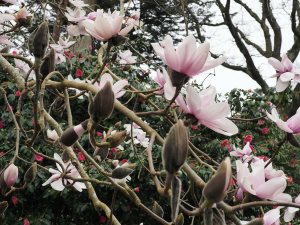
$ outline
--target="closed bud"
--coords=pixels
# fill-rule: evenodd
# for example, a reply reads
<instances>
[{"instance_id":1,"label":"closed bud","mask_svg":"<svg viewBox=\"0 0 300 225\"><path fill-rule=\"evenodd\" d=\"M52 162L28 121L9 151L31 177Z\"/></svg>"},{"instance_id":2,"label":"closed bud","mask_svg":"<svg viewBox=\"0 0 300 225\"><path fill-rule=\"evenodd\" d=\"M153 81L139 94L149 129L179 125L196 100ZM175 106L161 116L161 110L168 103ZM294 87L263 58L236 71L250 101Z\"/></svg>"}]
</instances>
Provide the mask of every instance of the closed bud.
<instances>
[{"instance_id":1,"label":"closed bud","mask_svg":"<svg viewBox=\"0 0 300 225\"><path fill-rule=\"evenodd\" d=\"M37 162L34 162L28 169L25 174L24 177L24 179L27 184L32 182L32 180L33 182L35 178L37 173Z\"/></svg>"},{"instance_id":2,"label":"closed bud","mask_svg":"<svg viewBox=\"0 0 300 225\"><path fill-rule=\"evenodd\" d=\"M160 217L163 217L164 213L164 211L160 205L155 201L153 204L152 209L153 212Z\"/></svg>"},{"instance_id":3,"label":"closed bud","mask_svg":"<svg viewBox=\"0 0 300 225\"><path fill-rule=\"evenodd\" d=\"M16 182L18 178L18 167L13 164L11 164L5 169L4 174L4 181L7 186L8 187L9 187L13 186Z\"/></svg>"},{"instance_id":4,"label":"closed bud","mask_svg":"<svg viewBox=\"0 0 300 225\"><path fill-rule=\"evenodd\" d=\"M209 203L217 203L223 200L224 198L227 193L227 189L229 185L231 178L231 166L230 159L228 156L219 166L218 170L216 172L207 183L204 188L203 190L203 194L206 199L207 199Z\"/></svg>"},{"instance_id":5,"label":"closed bud","mask_svg":"<svg viewBox=\"0 0 300 225\"><path fill-rule=\"evenodd\" d=\"M49 43L49 32L48 23L46 22L44 22L30 35L28 43L30 53L34 55L36 57L42 59L44 56Z\"/></svg>"},{"instance_id":6,"label":"closed bud","mask_svg":"<svg viewBox=\"0 0 300 225\"><path fill-rule=\"evenodd\" d=\"M169 67L168 68L168 74L170 78L171 82L174 87L180 88L185 84L188 82L189 78L188 76L182 73L178 72L174 70Z\"/></svg>"},{"instance_id":7,"label":"closed bud","mask_svg":"<svg viewBox=\"0 0 300 225\"><path fill-rule=\"evenodd\" d=\"M0 216L5 212L8 207L8 202L7 201L3 201L1 202L0 203Z\"/></svg>"},{"instance_id":8,"label":"closed bud","mask_svg":"<svg viewBox=\"0 0 300 225\"><path fill-rule=\"evenodd\" d=\"M49 53L48 53L44 59L44 60L41 65L40 69L40 73L41 73L44 79L47 75L55 70L55 52L53 48L52 47Z\"/></svg>"},{"instance_id":9,"label":"closed bud","mask_svg":"<svg viewBox=\"0 0 300 225\"><path fill-rule=\"evenodd\" d=\"M163 145L162 155L163 163L165 170L172 174L176 173L184 163L186 159L188 151L188 133L186 128L182 120L180 120L174 125L173 125L168 134L165 140L164 147Z\"/></svg>"},{"instance_id":10,"label":"closed bud","mask_svg":"<svg viewBox=\"0 0 300 225\"><path fill-rule=\"evenodd\" d=\"M97 93L94 99L94 106L93 113L89 113L93 116L92 118L96 123L110 116L114 108L114 101L115 99L113 90L110 82L106 82L106 83L102 89Z\"/></svg>"},{"instance_id":11,"label":"closed bud","mask_svg":"<svg viewBox=\"0 0 300 225\"><path fill-rule=\"evenodd\" d=\"M175 224L176 225L183 225L184 223L184 217L182 213L181 213L176 217Z\"/></svg>"},{"instance_id":12,"label":"closed bud","mask_svg":"<svg viewBox=\"0 0 300 225\"><path fill-rule=\"evenodd\" d=\"M119 168L115 168L112 172L112 178L118 179L122 179L126 177L131 174L134 170L130 169L131 168L121 167L117 167Z\"/></svg>"},{"instance_id":13,"label":"closed bud","mask_svg":"<svg viewBox=\"0 0 300 225\"><path fill-rule=\"evenodd\" d=\"M61 143L68 147L72 145L83 135L87 128L88 119L80 124L69 128L65 130L62 134L60 138Z\"/></svg>"},{"instance_id":14,"label":"closed bud","mask_svg":"<svg viewBox=\"0 0 300 225\"><path fill-rule=\"evenodd\" d=\"M125 139L127 135L127 133L124 129L124 131L120 131L116 132L113 134L107 137L106 141L110 143L110 147L113 148L114 148L120 145Z\"/></svg>"},{"instance_id":15,"label":"closed bud","mask_svg":"<svg viewBox=\"0 0 300 225\"><path fill-rule=\"evenodd\" d=\"M109 151L109 150L108 146L102 146L100 147L96 147L95 152L94 150L93 157L97 158L95 157L99 156L98 157L100 156L100 159L97 160L101 161L107 158Z\"/></svg>"}]
</instances>

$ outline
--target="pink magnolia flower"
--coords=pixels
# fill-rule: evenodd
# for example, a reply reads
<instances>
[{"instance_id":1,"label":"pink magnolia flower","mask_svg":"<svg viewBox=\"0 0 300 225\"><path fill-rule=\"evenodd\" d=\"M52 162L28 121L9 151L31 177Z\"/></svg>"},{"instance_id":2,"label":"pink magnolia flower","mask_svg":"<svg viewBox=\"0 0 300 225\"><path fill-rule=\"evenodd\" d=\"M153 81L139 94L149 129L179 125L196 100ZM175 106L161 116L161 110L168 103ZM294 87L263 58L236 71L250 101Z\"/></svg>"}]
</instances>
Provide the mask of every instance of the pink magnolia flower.
<instances>
[{"instance_id":1,"label":"pink magnolia flower","mask_svg":"<svg viewBox=\"0 0 300 225\"><path fill-rule=\"evenodd\" d=\"M177 103L185 113L191 114L195 116L200 123L216 132L229 136L233 135L238 133L238 129L236 125L230 120L226 118L230 113L230 108L228 102L215 102L216 93L216 89L212 86L198 93L196 91L192 86L188 86L187 89L186 102L180 94L176 100Z\"/></svg>"},{"instance_id":2,"label":"pink magnolia flower","mask_svg":"<svg viewBox=\"0 0 300 225\"><path fill-rule=\"evenodd\" d=\"M280 207L278 207L276 208L271 210L266 213L265 212L264 218L263 216L264 225L280 225Z\"/></svg>"},{"instance_id":3,"label":"pink magnolia flower","mask_svg":"<svg viewBox=\"0 0 300 225\"><path fill-rule=\"evenodd\" d=\"M281 62L275 58L272 57L268 59L269 64L271 64L276 71L276 74L272 75L271 78L276 77L277 77L276 90L277 92L281 92L285 90L289 85L290 80L296 80L294 81L300 82L300 71L295 68L293 64L287 56L286 54L283 54Z\"/></svg>"},{"instance_id":4,"label":"pink magnolia flower","mask_svg":"<svg viewBox=\"0 0 300 225\"><path fill-rule=\"evenodd\" d=\"M251 174L248 167L248 163L243 163L239 160L236 161L237 173L237 182L239 187L241 191L250 193L260 198L264 199L268 199L276 201L281 201L290 202L292 201L291 196L283 192L287 185L286 181L284 177L275 177L270 179L266 181L265 170L265 164L263 160L258 160L251 164L252 171Z\"/></svg>"},{"instance_id":5,"label":"pink magnolia flower","mask_svg":"<svg viewBox=\"0 0 300 225\"><path fill-rule=\"evenodd\" d=\"M252 150L250 146L250 142L246 142L248 143L244 146L242 150L239 148L235 148L237 147L233 146L233 151L230 152L230 156L238 157L243 158L245 156L247 156L248 159L251 154L252 152ZM246 160L248 161L250 160Z\"/></svg>"},{"instance_id":6,"label":"pink magnolia flower","mask_svg":"<svg viewBox=\"0 0 300 225\"><path fill-rule=\"evenodd\" d=\"M130 25L134 25L133 26L136 30L137 28L142 26L144 24L139 20L140 18L140 12L138 11L133 11L128 19L127 18L126 24Z\"/></svg>"},{"instance_id":7,"label":"pink magnolia flower","mask_svg":"<svg viewBox=\"0 0 300 225\"><path fill-rule=\"evenodd\" d=\"M102 10L97 12L97 15L95 21L88 19L83 22L83 24L87 32L93 36L95 38L102 41L106 41L117 35L125 36L126 35L130 32L133 27L132 25L126 26L126 27L122 29L123 17L120 13L119 11L114 11L112 14L111 12L105 13Z\"/></svg>"},{"instance_id":8,"label":"pink magnolia flower","mask_svg":"<svg viewBox=\"0 0 300 225\"><path fill-rule=\"evenodd\" d=\"M11 14L5 13L1 13L0 16L0 24L1 24L7 21L15 20L15 16Z\"/></svg>"},{"instance_id":9,"label":"pink magnolia flower","mask_svg":"<svg viewBox=\"0 0 300 225\"><path fill-rule=\"evenodd\" d=\"M132 56L132 52L129 50L125 50L127 51L119 51L119 55L118 53L119 59L119 63L122 64L131 64L136 63L136 58L137 58L136 56Z\"/></svg>"},{"instance_id":10,"label":"pink magnolia flower","mask_svg":"<svg viewBox=\"0 0 300 225\"><path fill-rule=\"evenodd\" d=\"M298 134L300 133L300 107L297 111L295 115L290 118L286 121L281 120L279 117L277 110L274 107L271 111L271 113L270 115L267 111L266 113L268 117L269 118L274 122L275 122L278 127L287 133Z\"/></svg>"},{"instance_id":11,"label":"pink magnolia flower","mask_svg":"<svg viewBox=\"0 0 300 225\"><path fill-rule=\"evenodd\" d=\"M16 166L13 163L11 164L5 169L4 174L4 180L7 186L9 187L13 186L16 182L18 178L18 167Z\"/></svg>"},{"instance_id":12,"label":"pink magnolia flower","mask_svg":"<svg viewBox=\"0 0 300 225\"><path fill-rule=\"evenodd\" d=\"M21 60L14 58L15 65L16 67L19 71L23 77L26 77L27 73L29 72L30 68L28 64L22 60ZM34 70L32 70L29 75L28 80L35 80L35 74Z\"/></svg>"},{"instance_id":13,"label":"pink magnolia flower","mask_svg":"<svg viewBox=\"0 0 300 225\"><path fill-rule=\"evenodd\" d=\"M158 43L153 43L151 44L155 51L157 55L161 57L164 62L172 69L176 71L184 74L189 77L192 77L200 73L213 68L221 64L225 61L226 57L221 57L217 59L210 59L209 49L210 47L209 43L205 42L197 46L196 40L193 35L189 35L179 44L177 49L174 48L173 43L171 36L166 36L162 42Z\"/></svg>"},{"instance_id":14,"label":"pink magnolia flower","mask_svg":"<svg viewBox=\"0 0 300 225\"><path fill-rule=\"evenodd\" d=\"M51 46L55 51L56 55L55 53L56 60L55 58L56 64L60 64L61 63L66 62L66 53L65 55L64 50L70 48L74 43L75 45L76 41L69 41L69 37L68 39L64 39L60 37L58 43L59 44L50 44L50 48ZM69 55L70 59L72 58Z\"/></svg>"},{"instance_id":15,"label":"pink magnolia flower","mask_svg":"<svg viewBox=\"0 0 300 225\"><path fill-rule=\"evenodd\" d=\"M63 161L60 156L56 153L54 153L54 157L56 160L60 162L61 163L56 163L57 170L50 168L49 171L52 175L47 181L42 184L42 186L46 186L46 185L50 184L53 189L59 191L63 191L66 185L70 185L71 184L77 191L82 192L82 189L86 189L86 187L84 183L80 182L75 182L74 184L73 180L67 179L62 179L62 173L65 173L75 178L81 178L80 174L79 173L73 164L69 161L65 163ZM62 164L64 168L60 168L62 167L59 165Z\"/></svg>"},{"instance_id":16,"label":"pink magnolia flower","mask_svg":"<svg viewBox=\"0 0 300 225\"><path fill-rule=\"evenodd\" d=\"M114 83L113 84L113 79L111 75L108 73L106 73L101 76L100 81L98 84L96 81L95 86L100 89L103 88L106 83L106 82L110 82L112 85L112 89L115 95L115 98L119 98L123 96L126 92L125 90L121 90L126 86L129 85L128 81L126 80L120 80Z\"/></svg>"},{"instance_id":17,"label":"pink magnolia flower","mask_svg":"<svg viewBox=\"0 0 300 225\"><path fill-rule=\"evenodd\" d=\"M67 16L68 21L76 23L76 25L69 25L67 28L68 34L71 36L76 36L83 35L87 34L85 28L83 24L83 21L87 19L85 11L79 8L77 8L74 10L70 9L72 8L66 7L67 13L65 13L66 18Z\"/></svg>"},{"instance_id":18,"label":"pink magnolia flower","mask_svg":"<svg viewBox=\"0 0 300 225\"><path fill-rule=\"evenodd\" d=\"M159 85L160 89L161 90L154 92L157 94L164 94L164 95L167 100L171 100L174 96L176 91L176 89L172 84L168 74L166 70L163 67L162 72L159 70L157 70L157 73L155 77L154 76L154 81Z\"/></svg>"}]
</instances>

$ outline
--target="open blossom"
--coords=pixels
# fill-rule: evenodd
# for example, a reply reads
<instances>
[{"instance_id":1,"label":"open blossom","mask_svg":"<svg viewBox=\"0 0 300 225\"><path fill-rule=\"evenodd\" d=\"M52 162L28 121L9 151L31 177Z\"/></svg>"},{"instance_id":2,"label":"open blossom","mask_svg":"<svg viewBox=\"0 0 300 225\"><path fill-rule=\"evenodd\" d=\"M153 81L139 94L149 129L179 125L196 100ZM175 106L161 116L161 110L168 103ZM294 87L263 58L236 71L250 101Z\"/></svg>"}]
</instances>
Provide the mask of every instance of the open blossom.
<instances>
[{"instance_id":1,"label":"open blossom","mask_svg":"<svg viewBox=\"0 0 300 225\"><path fill-rule=\"evenodd\" d=\"M252 163L251 164L252 171L251 173L248 167L250 165L247 163L243 163L239 160L236 161L237 175L237 182L239 187L239 191L251 193L251 194L263 199L268 199L276 201L280 201L291 202L292 200L290 195L283 193L287 185L286 180L283 176L277 177L272 178L266 181L265 168L265 164L263 160L258 160Z\"/></svg>"},{"instance_id":2,"label":"open blossom","mask_svg":"<svg viewBox=\"0 0 300 225\"><path fill-rule=\"evenodd\" d=\"M130 24L134 26L135 29L142 26L144 24L139 20L140 18L140 12L138 11L134 11L134 13L133 11L128 19L127 18L126 24L130 25Z\"/></svg>"},{"instance_id":3,"label":"open blossom","mask_svg":"<svg viewBox=\"0 0 300 225\"><path fill-rule=\"evenodd\" d=\"M129 50L125 50L127 51L119 51L119 55L118 53L119 59L119 63L122 64L131 64L136 63L136 58L137 58L136 56L132 56L132 52Z\"/></svg>"},{"instance_id":4,"label":"open blossom","mask_svg":"<svg viewBox=\"0 0 300 225\"><path fill-rule=\"evenodd\" d=\"M119 11L115 11L112 13L109 11L108 13L104 13L103 10L99 10L101 11L97 11L97 15L95 21L88 19L83 22L83 24L87 32L93 36L95 38L102 41L106 41L117 35L125 36L126 35L130 32L133 27L132 25L126 26L125 28L121 29L122 28L123 18Z\"/></svg>"},{"instance_id":5,"label":"open blossom","mask_svg":"<svg viewBox=\"0 0 300 225\"><path fill-rule=\"evenodd\" d=\"M225 57L221 57L217 59L210 59L209 51L210 47L209 43L205 42L197 46L196 40L193 35L188 35L178 46L176 50L174 47L172 38L168 35L161 43L152 43L152 47L153 47L157 55L161 57L164 62L172 69L185 75L189 77L192 77L200 73L215 67L221 64L225 61Z\"/></svg>"},{"instance_id":6,"label":"open blossom","mask_svg":"<svg viewBox=\"0 0 300 225\"><path fill-rule=\"evenodd\" d=\"M187 89L186 102L180 94L176 100L177 103L185 113L194 115L194 116L198 121L201 124L219 133L229 136L238 133L238 129L236 125L230 120L226 118L230 113L230 108L228 102L215 102L216 93L216 89L212 86L198 93L196 91L192 86L188 86Z\"/></svg>"},{"instance_id":7,"label":"open blossom","mask_svg":"<svg viewBox=\"0 0 300 225\"><path fill-rule=\"evenodd\" d=\"M154 92L157 94L164 94L164 95L167 100L171 100L175 94L176 88L174 87L173 86L169 77L166 70L163 67L162 72L159 70L157 70L157 73L155 77L154 76L154 81L159 85L160 89L161 90Z\"/></svg>"},{"instance_id":8,"label":"open blossom","mask_svg":"<svg viewBox=\"0 0 300 225\"><path fill-rule=\"evenodd\" d=\"M250 142L246 142L248 143L244 146L242 150L239 148L235 148L237 147L233 146L233 150L230 152L230 156L239 157L245 161L247 162L253 158L251 156L252 150L250 146Z\"/></svg>"},{"instance_id":9,"label":"open blossom","mask_svg":"<svg viewBox=\"0 0 300 225\"><path fill-rule=\"evenodd\" d=\"M281 62L277 59L272 57L268 59L269 64L271 64L276 71L275 75L270 76L272 77L270 78L277 77L276 90L277 92L281 92L285 90L289 85L290 80L295 80L296 82L300 82L300 71L296 69L286 54L283 54Z\"/></svg>"},{"instance_id":10,"label":"open blossom","mask_svg":"<svg viewBox=\"0 0 300 225\"><path fill-rule=\"evenodd\" d=\"M62 179L62 174L65 173L75 178L81 178L81 177L74 165L72 165L71 161L64 163L60 156L56 153L54 153L54 157L58 162L59 160L60 164L56 163L57 169L58 170L50 168L49 171L52 175L47 181L42 184L42 186L46 186L46 185L50 184L53 189L59 191L63 191L66 185L70 185L74 187L77 191L81 192L83 190L81 189L86 189L86 187L84 183L80 182L75 182L74 184L73 180L67 179ZM64 168L60 168L62 164Z\"/></svg>"},{"instance_id":11,"label":"open blossom","mask_svg":"<svg viewBox=\"0 0 300 225\"><path fill-rule=\"evenodd\" d=\"M266 213L265 214L263 218L264 224L265 225L279 225L280 223L280 207L278 207L276 208L271 210Z\"/></svg>"},{"instance_id":12,"label":"open blossom","mask_svg":"<svg viewBox=\"0 0 300 225\"><path fill-rule=\"evenodd\" d=\"M82 22L88 18L84 15L87 13L83 10L79 8L77 8L74 10L70 9L72 8L66 7L67 13L65 13L65 15L70 22L77 23L74 25L75 24L70 25L67 27L67 31L70 36L76 36L83 35L87 34L85 28Z\"/></svg>"},{"instance_id":13,"label":"open blossom","mask_svg":"<svg viewBox=\"0 0 300 225\"><path fill-rule=\"evenodd\" d=\"M74 43L75 45L76 41L69 41L69 37L68 39L64 39L60 37L58 43L59 44L50 44L50 48L51 46L55 51L55 60L56 64L60 64L61 63L66 62L66 58L64 52L64 50L70 48Z\"/></svg>"},{"instance_id":14,"label":"open blossom","mask_svg":"<svg viewBox=\"0 0 300 225\"><path fill-rule=\"evenodd\" d=\"M30 68L28 64L22 60L21 60L14 58L15 65L18 70L19 70L20 74L24 77L26 77L28 72L29 72ZM32 70L29 75L28 78L28 80L34 80L36 79L34 70Z\"/></svg>"},{"instance_id":15,"label":"open blossom","mask_svg":"<svg viewBox=\"0 0 300 225\"><path fill-rule=\"evenodd\" d=\"M122 89L129 84L127 80L120 80L114 83L113 84L113 79L111 75L108 73L106 73L102 75L100 79L100 81L98 84L97 82L94 84L97 88L102 89L106 83L106 82L110 82L112 85L112 89L114 93L115 98L119 98L123 96L126 92L126 91Z\"/></svg>"},{"instance_id":16,"label":"open blossom","mask_svg":"<svg viewBox=\"0 0 300 225\"><path fill-rule=\"evenodd\" d=\"M56 131L54 130L47 129L47 137L52 140L55 141L59 139L59 137Z\"/></svg>"},{"instance_id":17,"label":"open blossom","mask_svg":"<svg viewBox=\"0 0 300 225\"><path fill-rule=\"evenodd\" d=\"M266 113L269 118L274 122L275 122L278 127L287 133L298 134L300 133L300 109L299 107L295 115L290 118L286 121L281 120L279 117L277 110L274 107L271 111L271 113L270 115L267 111Z\"/></svg>"}]
</instances>

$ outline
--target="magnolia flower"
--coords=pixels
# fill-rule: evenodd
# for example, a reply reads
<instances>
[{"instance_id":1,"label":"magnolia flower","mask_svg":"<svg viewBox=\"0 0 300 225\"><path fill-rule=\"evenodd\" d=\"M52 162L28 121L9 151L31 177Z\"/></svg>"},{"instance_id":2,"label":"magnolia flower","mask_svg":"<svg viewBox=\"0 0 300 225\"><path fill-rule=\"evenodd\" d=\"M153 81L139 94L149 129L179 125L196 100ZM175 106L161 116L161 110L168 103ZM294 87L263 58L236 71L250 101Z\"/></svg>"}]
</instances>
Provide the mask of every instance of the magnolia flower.
<instances>
[{"instance_id":1,"label":"magnolia flower","mask_svg":"<svg viewBox=\"0 0 300 225\"><path fill-rule=\"evenodd\" d=\"M294 79L295 81L300 82L300 71L296 69L295 69L293 64L287 56L286 54L283 54L281 62L277 59L272 57L268 59L268 63L271 64L276 71L276 74L272 75L271 78L276 77L277 77L276 90L277 92L281 92L285 90L289 85L289 82Z\"/></svg>"},{"instance_id":2,"label":"magnolia flower","mask_svg":"<svg viewBox=\"0 0 300 225\"><path fill-rule=\"evenodd\" d=\"M250 146L250 142L247 142L247 143L244 147L242 151L240 148L235 148L237 147L233 146L233 151L230 152L230 156L238 157L243 158L245 156L250 156L250 155L252 152L252 150Z\"/></svg>"},{"instance_id":3,"label":"magnolia flower","mask_svg":"<svg viewBox=\"0 0 300 225\"><path fill-rule=\"evenodd\" d=\"M65 15L70 22L75 22L78 24L74 25L69 25L67 28L68 33L70 36L74 36L85 35L86 33L86 31L83 25L83 21L87 19L86 15L85 17L86 12L85 11L80 9L81 8L77 8L74 10L70 9L72 8L66 7L67 13L65 13Z\"/></svg>"},{"instance_id":4,"label":"magnolia flower","mask_svg":"<svg viewBox=\"0 0 300 225\"><path fill-rule=\"evenodd\" d=\"M279 118L279 116L277 111L274 107L271 111L271 113L270 115L267 111L266 113L269 118L274 122L275 122L278 127L287 133L298 134L300 133L300 109L299 107L295 115L290 118L286 121L285 122Z\"/></svg>"},{"instance_id":5,"label":"magnolia flower","mask_svg":"<svg viewBox=\"0 0 300 225\"><path fill-rule=\"evenodd\" d=\"M106 83L106 82L110 82L112 85L112 89L114 93L115 97L115 98L119 98L123 96L126 92L125 90L121 90L126 86L129 85L128 81L126 80L120 80L114 83L113 84L113 79L109 73L106 73L102 75L100 79L100 82L96 82L94 85L98 88L99 88L99 90L103 88Z\"/></svg>"},{"instance_id":6,"label":"magnolia flower","mask_svg":"<svg viewBox=\"0 0 300 225\"><path fill-rule=\"evenodd\" d=\"M64 55L64 49L67 49L71 47L77 41L72 41L68 42L69 38L64 40L65 39L59 38L58 44L50 44L50 48L51 47L54 49L56 54L55 53L56 59L55 58L56 64L62 63L66 61L66 57Z\"/></svg>"},{"instance_id":7,"label":"magnolia flower","mask_svg":"<svg viewBox=\"0 0 300 225\"><path fill-rule=\"evenodd\" d=\"M56 163L57 170L50 168L49 171L52 175L47 181L42 184L42 186L46 186L46 185L50 184L53 189L59 191L63 191L65 187L65 186L70 185L74 187L77 191L82 192L82 189L86 189L86 187L84 183L80 182L74 182L73 180L69 179L62 178L63 173L71 176L75 178L81 178L81 177L74 165L72 165L71 161L64 163L60 156L56 153L54 153L54 159L55 159L60 162L60 164ZM63 168L60 168L62 164Z\"/></svg>"},{"instance_id":8,"label":"magnolia flower","mask_svg":"<svg viewBox=\"0 0 300 225\"><path fill-rule=\"evenodd\" d=\"M18 178L18 168L19 167L15 166L13 163L9 165L5 170L3 176L4 174L4 182L6 183L7 187L9 187L13 186L16 182Z\"/></svg>"},{"instance_id":9,"label":"magnolia flower","mask_svg":"<svg viewBox=\"0 0 300 225\"><path fill-rule=\"evenodd\" d=\"M133 123L131 127L131 124L125 124L124 127L126 130L128 135L132 135L131 136L133 139L134 144L139 144L144 147L148 147L149 143L149 138L146 138L146 132L143 131L137 124Z\"/></svg>"},{"instance_id":10,"label":"magnolia flower","mask_svg":"<svg viewBox=\"0 0 300 225\"><path fill-rule=\"evenodd\" d=\"M76 7L81 9L82 8L88 6L88 4L85 4L84 1L80 0L69 0L70 3Z\"/></svg>"},{"instance_id":11,"label":"magnolia flower","mask_svg":"<svg viewBox=\"0 0 300 225\"><path fill-rule=\"evenodd\" d=\"M157 94L164 94L164 95L167 100L171 100L174 97L176 89L172 84L168 74L167 73L167 72L163 67L162 72L159 70L157 70L157 73L155 77L154 76L154 81L159 85L160 89L161 90L154 92Z\"/></svg>"},{"instance_id":12,"label":"magnolia flower","mask_svg":"<svg viewBox=\"0 0 300 225\"><path fill-rule=\"evenodd\" d=\"M226 118L230 113L230 108L228 102L221 102L215 103L216 92L216 88L212 86L198 93L196 91L192 86L188 86L187 89L186 102L180 94L176 100L177 103L185 113L195 115L193 116L197 119L199 123L219 133L230 136L238 133L238 129L236 125L230 120Z\"/></svg>"},{"instance_id":13,"label":"magnolia flower","mask_svg":"<svg viewBox=\"0 0 300 225\"><path fill-rule=\"evenodd\" d=\"M243 163L239 160L236 161L237 175L237 182L240 189L239 191L251 193L251 194L263 199L268 199L276 201L280 201L291 202L291 196L287 194L283 193L287 185L286 181L284 177L278 177L272 178L266 181L265 172L265 164L262 160L258 160L251 164L252 171L251 174L248 167L248 163Z\"/></svg>"},{"instance_id":14,"label":"magnolia flower","mask_svg":"<svg viewBox=\"0 0 300 225\"><path fill-rule=\"evenodd\" d=\"M14 20L15 20L15 16L10 14L2 13L0 15L0 24L7 21Z\"/></svg>"},{"instance_id":15,"label":"magnolia flower","mask_svg":"<svg viewBox=\"0 0 300 225\"><path fill-rule=\"evenodd\" d=\"M283 171L281 170L277 170L273 168L272 163L270 163L265 169L265 171L264 169L266 179L271 179L277 177L281 177L286 178L286 177ZM269 161L269 160L265 162L265 166Z\"/></svg>"},{"instance_id":16,"label":"magnolia flower","mask_svg":"<svg viewBox=\"0 0 300 225\"><path fill-rule=\"evenodd\" d=\"M110 11L107 13L102 12L104 11L98 11L97 14L95 21L88 19L83 22L83 24L87 32L93 36L95 38L102 41L106 41L110 39L114 36L119 35L124 36L128 34L133 27L132 25L126 26L125 28L121 29L122 28L123 16L119 14L121 13L118 11L114 11L112 14Z\"/></svg>"},{"instance_id":17,"label":"magnolia flower","mask_svg":"<svg viewBox=\"0 0 300 225\"><path fill-rule=\"evenodd\" d=\"M122 64L131 64L136 63L136 58L137 58L136 56L132 56L132 52L129 50L125 50L127 51L119 51L119 55L118 53L119 59L119 63Z\"/></svg>"},{"instance_id":18,"label":"magnolia flower","mask_svg":"<svg viewBox=\"0 0 300 225\"><path fill-rule=\"evenodd\" d=\"M144 24L139 20L140 18L140 12L138 11L133 11L128 19L127 18L126 24L131 25L136 29L139 27L140 27Z\"/></svg>"},{"instance_id":19,"label":"magnolia flower","mask_svg":"<svg viewBox=\"0 0 300 225\"><path fill-rule=\"evenodd\" d=\"M177 49L174 48L172 39L168 34L162 42L158 43L153 43L151 44L155 51L157 55L161 57L164 62L172 69L185 75L189 77L192 77L200 73L215 67L221 64L225 61L225 57L221 57L217 59L210 59L209 52L210 45L206 42L201 44L197 47L196 40L192 34L187 37L179 44Z\"/></svg>"},{"instance_id":20,"label":"magnolia flower","mask_svg":"<svg viewBox=\"0 0 300 225\"><path fill-rule=\"evenodd\" d=\"M141 132L137 134L136 137L135 139L134 137L134 144L139 144L144 147L147 148L149 144L149 138L146 138L146 132Z\"/></svg>"},{"instance_id":21,"label":"magnolia flower","mask_svg":"<svg viewBox=\"0 0 300 225\"><path fill-rule=\"evenodd\" d=\"M22 75L24 77L26 76L30 69L29 65L27 63L22 60L21 60L14 58L15 65L16 67ZM34 70L32 70L29 75L28 79L31 80L35 80L35 75Z\"/></svg>"},{"instance_id":22,"label":"magnolia flower","mask_svg":"<svg viewBox=\"0 0 300 225\"><path fill-rule=\"evenodd\" d=\"M52 140L55 141L59 139L59 137L56 131L54 130L47 129L47 137Z\"/></svg>"},{"instance_id":23,"label":"magnolia flower","mask_svg":"<svg viewBox=\"0 0 300 225\"><path fill-rule=\"evenodd\" d=\"M278 207L276 208L271 210L264 214L263 221L264 221L264 225L279 225L280 223L280 207Z\"/></svg>"},{"instance_id":24,"label":"magnolia flower","mask_svg":"<svg viewBox=\"0 0 300 225\"><path fill-rule=\"evenodd\" d=\"M288 207L285 211L284 216L284 220L285 222L289 222L292 221L295 216L296 212L299 211L299 208L292 207ZM300 196L299 194L297 198L295 198L295 203L300 204Z\"/></svg>"}]
</instances>

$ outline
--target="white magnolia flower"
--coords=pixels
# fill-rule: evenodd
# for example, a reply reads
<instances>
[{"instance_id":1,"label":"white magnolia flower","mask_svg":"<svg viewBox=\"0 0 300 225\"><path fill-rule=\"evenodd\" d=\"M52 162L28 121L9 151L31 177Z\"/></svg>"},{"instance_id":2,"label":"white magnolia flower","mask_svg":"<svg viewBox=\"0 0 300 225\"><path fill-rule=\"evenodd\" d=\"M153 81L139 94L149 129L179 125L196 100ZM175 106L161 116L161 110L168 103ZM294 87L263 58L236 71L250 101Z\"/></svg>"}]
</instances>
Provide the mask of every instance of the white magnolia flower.
<instances>
[{"instance_id":1,"label":"white magnolia flower","mask_svg":"<svg viewBox=\"0 0 300 225\"><path fill-rule=\"evenodd\" d=\"M50 168L49 171L52 175L47 181L42 184L42 186L46 186L46 185L50 184L53 189L58 191L62 191L64 190L66 185L70 185L76 189L77 191L82 192L82 189L86 189L85 183L81 182L75 182L74 184L74 181L70 179L62 179L62 173L65 173L75 178L81 178L81 177L74 165L72 165L71 161L64 163L60 156L56 153L54 153L54 158L62 164L64 168L61 168L60 164L56 163L56 166L58 170Z\"/></svg>"},{"instance_id":2,"label":"white magnolia flower","mask_svg":"<svg viewBox=\"0 0 300 225\"><path fill-rule=\"evenodd\" d=\"M59 139L59 137L56 131L54 130L47 129L47 137L52 140L55 141Z\"/></svg>"}]
</instances>

